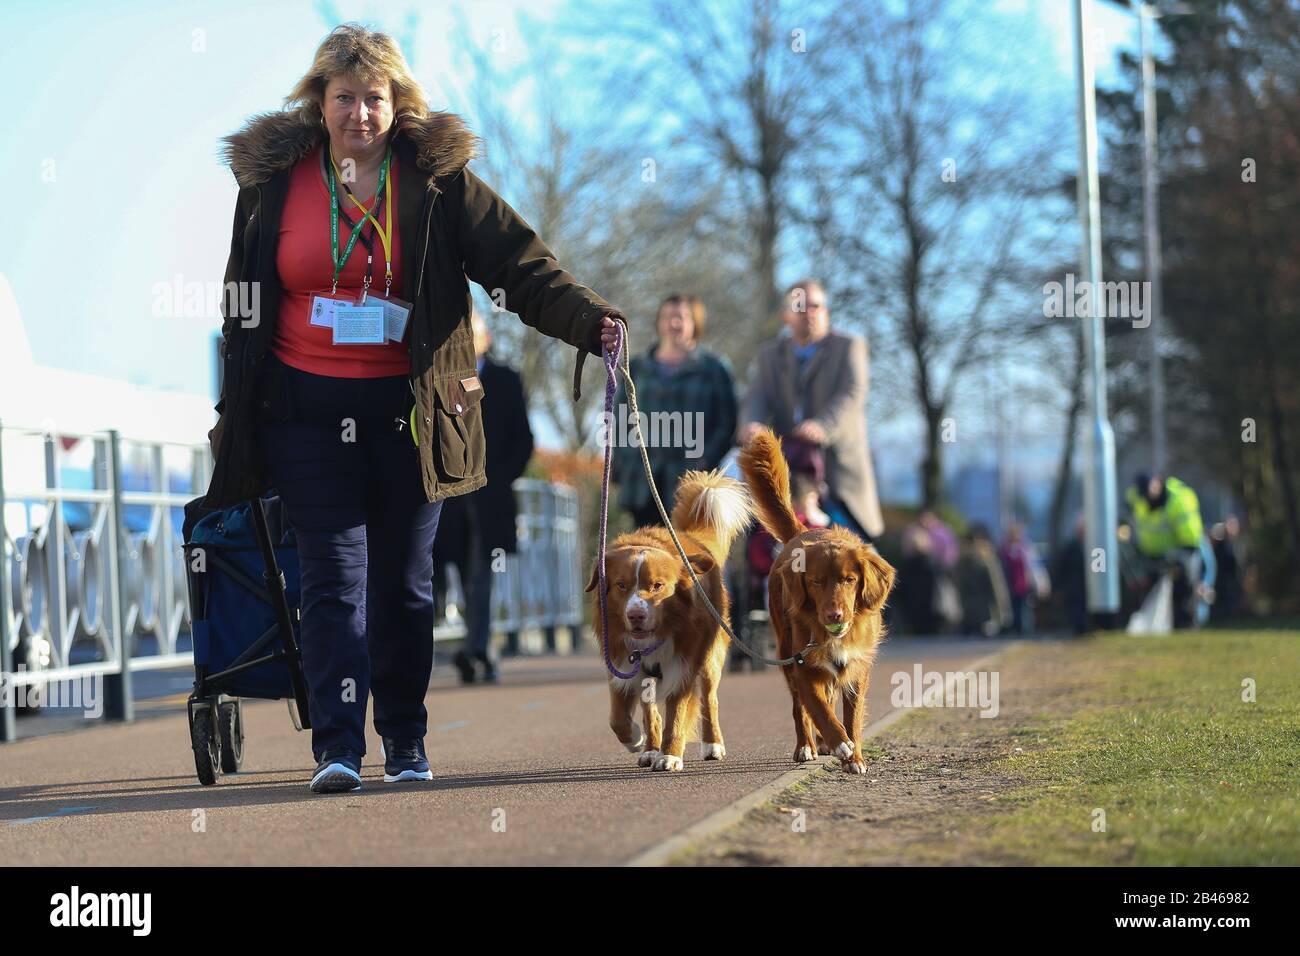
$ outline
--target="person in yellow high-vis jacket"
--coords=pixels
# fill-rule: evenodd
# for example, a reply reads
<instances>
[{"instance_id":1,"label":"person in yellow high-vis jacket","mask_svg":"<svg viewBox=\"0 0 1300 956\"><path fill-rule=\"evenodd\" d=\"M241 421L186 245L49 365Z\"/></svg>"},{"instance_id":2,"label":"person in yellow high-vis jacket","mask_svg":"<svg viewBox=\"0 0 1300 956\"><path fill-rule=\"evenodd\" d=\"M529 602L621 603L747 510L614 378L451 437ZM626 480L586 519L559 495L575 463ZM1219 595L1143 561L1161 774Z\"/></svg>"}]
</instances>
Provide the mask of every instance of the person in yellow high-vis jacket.
<instances>
[{"instance_id":1,"label":"person in yellow high-vis jacket","mask_svg":"<svg viewBox=\"0 0 1300 956\"><path fill-rule=\"evenodd\" d=\"M1197 496L1193 489L1175 477L1140 474L1127 493L1127 500L1134 517L1137 546L1142 555L1152 558L1163 558L1176 548L1198 548L1203 534L1203 526Z\"/></svg>"},{"instance_id":2,"label":"person in yellow high-vis jacket","mask_svg":"<svg viewBox=\"0 0 1300 956\"><path fill-rule=\"evenodd\" d=\"M1160 565L1159 573L1171 568L1174 573L1174 626L1188 626L1197 618L1196 605L1199 598L1210 599L1208 588L1201 587L1204 567L1202 555L1204 532L1197 494L1190 486L1173 476L1139 474L1125 496L1133 517L1134 538L1138 553L1152 565Z\"/></svg>"}]
</instances>

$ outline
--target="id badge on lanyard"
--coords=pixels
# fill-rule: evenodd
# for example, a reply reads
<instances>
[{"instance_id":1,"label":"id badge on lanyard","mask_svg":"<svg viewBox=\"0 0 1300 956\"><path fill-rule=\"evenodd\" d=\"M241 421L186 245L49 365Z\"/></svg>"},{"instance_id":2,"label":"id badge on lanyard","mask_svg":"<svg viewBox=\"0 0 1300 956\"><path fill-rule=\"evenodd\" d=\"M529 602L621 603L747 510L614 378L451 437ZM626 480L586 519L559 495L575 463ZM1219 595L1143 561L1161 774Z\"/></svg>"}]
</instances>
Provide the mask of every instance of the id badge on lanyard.
<instances>
[{"instance_id":1,"label":"id badge on lanyard","mask_svg":"<svg viewBox=\"0 0 1300 956\"><path fill-rule=\"evenodd\" d=\"M345 182L344 186L352 203L362 210L365 218L369 219L373 226L369 242L363 234L362 241L367 244L368 251L373 252L373 237L378 235L384 247L385 257L385 289L382 296L372 294L370 280L370 259L367 268L367 279L358 303L364 306L373 305L381 307L384 311L385 336L388 342L399 343L404 340L411 308L411 304L391 294L392 279L391 260L391 231L387 228L381 228L372 210L368 210L352 195ZM388 189L381 200L377 198L376 204L387 208L388 224L391 225L393 213L391 199L391 180L387 182ZM345 222L352 223L345 215Z\"/></svg>"},{"instance_id":2,"label":"id badge on lanyard","mask_svg":"<svg viewBox=\"0 0 1300 956\"><path fill-rule=\"evenodd\" d=\"M311 323L332 328L332 343L338 345L363 344L381 344L394 339L393 332L397 332L397 342L405 331L405 318L410 308L403 303L395 303L390 307L380 304L389 300L368 295L373 267L373 237L377 233L383 242L386 259L386 293L391 286L391 207L388 211L388 228L381 229L373 213L391 193L391 182L388 178L391 155L391 147L382 164L373 209L368 211L345 186L350 198L364 212L361 221L354 225L349 217L344 217L352 229L346 247L340 255L338 222L340 217L338 192L332 161L326 172L331 200L331 254L333 270L333 284L328 296L319 294L313 296ZM356 299L338 292L338 276L360 237L367 247L367 269L362 292ZM375 226L370 239L366 241L363 235L367 218Z\"/></svg>"},{"instance_id":3,"label":"id badge on lanyard","mask_svg":"<svg viewBox=\"0 0 1300 956\"><path fill-rule=\"evenodd\" d=\"M386 341L383 309L377 306L366 306L338 303L334 309L333 344L382 344Z\"/></svg>"},{"instance_id":4,"label":"id badge on lanyard","mask_svg":"<svg viewBox=\"0 0 1300 956\"><path fill-rule=\"evenodd\" d=\"M313 293L311 304L310 321L311 325L330 329L334 329L334 318L336 307L340 305L351 305L355 302L349 295L328 290L321 290Z\"/></svg>"},{"instance_id":5,"label":"id badge on lanyard","mask_svg":"<svg viewBox=\"0 0 1300 956\"><path fill-rule=\"evenodd\" d=\"M383 297L363 291L359 305L380 307L383 311L386 341L398 343L404 340L411 307L409 303L394 296Z\"/></svg>"}]
</instances>

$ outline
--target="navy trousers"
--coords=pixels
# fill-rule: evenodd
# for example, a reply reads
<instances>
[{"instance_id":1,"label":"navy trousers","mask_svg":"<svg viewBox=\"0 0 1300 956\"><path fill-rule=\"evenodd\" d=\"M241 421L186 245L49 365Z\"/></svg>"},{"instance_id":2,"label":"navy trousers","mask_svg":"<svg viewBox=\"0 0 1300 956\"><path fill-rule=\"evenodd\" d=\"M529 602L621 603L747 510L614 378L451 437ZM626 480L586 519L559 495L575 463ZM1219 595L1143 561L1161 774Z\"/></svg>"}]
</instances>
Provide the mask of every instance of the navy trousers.
<instances>
[{"instance_id":1,"label":"navy trousers","mask_svg":"<svg viewBox=\"0 0 1300 956\"><path fill-rule=\"evenodd\" d=\"M296 535L301 577L301 649L310 698L313 752L318 762L329 751L345 748L364 756L366 706L373 693L375 730L382 737L424 738L428 724L424 701L433 665L432 548L442 504L425 500L417 451L407 426L400 428L414 402L405 376L359 379L318 376L286 366L268 352L262 417L258 430L261 450Z\"/></svg>"}]
</instances>

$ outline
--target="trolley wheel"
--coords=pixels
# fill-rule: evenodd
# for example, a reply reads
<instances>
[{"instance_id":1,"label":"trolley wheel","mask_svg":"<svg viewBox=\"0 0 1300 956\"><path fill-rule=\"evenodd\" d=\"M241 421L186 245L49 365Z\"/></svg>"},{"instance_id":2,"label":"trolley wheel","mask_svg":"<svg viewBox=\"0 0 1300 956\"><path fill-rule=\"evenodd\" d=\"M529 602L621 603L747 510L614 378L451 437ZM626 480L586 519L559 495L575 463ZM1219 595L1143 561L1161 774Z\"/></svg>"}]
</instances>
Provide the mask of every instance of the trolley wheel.
<instances>
[{"instance_id":1,"label":"trolley wheel","mask_svg":"<svg viewBox=\"0 0 1300 956\"><path fill-rule=\"evenodd\" d=\"M197 775L200 783L205 786L214 785L220 771L221 759L221 750L215 725L213 707L203 706L194 710L191 726L191 737Z\"/></svg>"},{"instance_id":2,"label":"trolley wheel","mask_svg":"<svg viewBox=\"0 0 1300 956\"><path fill-rule=\"evenodd\" d=\"M220 765L222 773L231 774L236 773L241 769L243 752L244 732L242 721L242 702L238 699L219 704L217 725L220 739Z\"/></svg>"}]
</instances>

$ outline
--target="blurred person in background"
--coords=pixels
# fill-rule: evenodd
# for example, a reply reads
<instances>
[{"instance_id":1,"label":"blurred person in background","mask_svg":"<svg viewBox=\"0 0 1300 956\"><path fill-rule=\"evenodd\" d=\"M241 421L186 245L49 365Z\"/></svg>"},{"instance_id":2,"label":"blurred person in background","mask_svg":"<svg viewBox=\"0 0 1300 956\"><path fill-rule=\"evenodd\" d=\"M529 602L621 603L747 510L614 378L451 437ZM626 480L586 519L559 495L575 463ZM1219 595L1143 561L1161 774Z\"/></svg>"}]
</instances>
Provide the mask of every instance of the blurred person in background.
<instances>
[{"instance_id":1,"label":"blurred person in background","mask_svg":"<svg viewBox=\"0 0 1300 956\"><path fill-rule=\"evenodd\" d=\"M1017 522L1010 525L1000 551L1000 555L1007 584L1012 610L1011 632L1017 635L1032 633L1032 624L1029 615L1029 600L1036 589L1035 580L1035 558L1031 545L1025 538L1023 525Z\"/></svg>"},{"instance_id":2,"label":"blurred person in background","mask_svg":"<svg viewBox=\"0 0 1300 956\"><path fill-rule=\"evenodd\" d=\"M653 441L647 425L655 413L669 413L680 417L680 435L689 441L653 444L646 448L657 488L666 508L671 509L672 496L679 478L688 470L711 470L718 467L731 446L737 420L737 403L734 383L726 361L700 345L706 330L707 311L697 296L672 294L660 303L656 324L658 340L647 352L630 358L629 370L636 389L638 409L646 416L642 426L647 443ZM613 454L612 477L619 487L619 501L639 527L663 523L651 494L628 408L629 431L624 442L617 442ZM625 383L620 381L616 409L627 405Z\"/></svg>"},{"instance_id":3,"label":"blurred person in background","mask_svg":"<svg viewBox=\"0 0 1300 956\"><path fill-rule=\"evenodd\" d=\"M1216 596L1211 616L1216 620L1230 620L1240 612L1243 591L1241 573L1240 534L1240 521L1235 515L1230 515L1223 521L1212 526L1210 536L1217 565Z\"/></svg>"},{"instance_id":4,"label":"blurred person in background","mask_svg":"<svg viewBox=\"0 0 1300 956\"><path fill-rule=\"evenodd\" d=\"M902 619L904 630L914 635L933 635L939 632L940 620L936 610L938 569L933 557L928 532L917 523L904 528L901 541L902 555L896 579L895 592L897 596L896 615Z\"/></svg>"},{"instance_id":5,"label":"blurred person in background","mask_svg":"<svg viewBox=\"0 0 1300 956\"><path fill-rule=\"evenodd\" d=\"M1117 525L1117 543L1119 551L1121 594L1120 623L1125 622L1141 605L1146 587L1143 568L1143 560L1137 550L1131 522L1122 518Z\"/></svg>"},{"instance_id":6,"label":"blurred person in background","mask_svg":"<svg viewBox=\"0 0 1300 956\"><path fill-rule=\"evenodd\" d=\"M1137 552L1146 565L1148 583L1155 583L1163 573L1171 573L1173 581L1173 618L1175 627L1188 627L1205 615L1200 607L1213 601L1212 585L1206 580L1208 571L1212 582L1213 552L1205 538L1197 494L1191 487L1174 476L1140 473L1126 492L1126 501L1131 511Z\"/></svg>"},{"instance_id":7,"label":"blurred person in background","mask_svg":"<svg viewBox=\"0 0 1300 956\"><path fill-rule=\"evenodd\" d=\"M960 631L963 621L962 601L955 571L960 549L956 533L932 511L926 509L918 518L918 523L927 533L930 544L931 555L936 569L936 583L935 606L941 631L955 630Z\"/></svg>"},{"instance_id":8,"label":"blurred person in background","mask_svg":"<svg viewBox=\"0 0 1300 956\"><path fill-rule=\"evenodd\" d=\"M1088 629L1087 586L1087 564L1085 550L1085 521L1081 515L1075 522L1072 536L1059 547L1053 561L1052 578L1062 597L1064 616L1073 633L1082 634Z\"/></svg>"},{"instance_id":9,"label":"blurred person in background","mask_svg":"<svg viewBox=\"0 0 1300 956\"><path fill-rule=\"evenodd\" d=\"M955 574L962 612L961 633L993 637L1001 633L1011 619L1010 599L1001 563L986 526L975 523L964 537L955 569Z\"/></svg>"},{"instance_id":10,"label":"blurred person in background","mask_svg":"<svg viewBox=\"0 0 1300 956\"><path fill-rule=\"evenodd\" d=\"M452 562L457 566L465 601L466 642L452 659L464 684L475 682L477 665L486 684L498 680L499 657L491 644L491 594L497 572L504 570L504 554L517 553L517 509L512 484L523 475L534 449L524 386L520 373L489 355L493 336L481 314L475 308L471 320L478 373L484 393L481 403L486 439L486 485L475 492L449 500L443 507L442 530L435 543L435 567L445 588L445 565Z\"/></svg>"},{"instance_id":11,"label":"blurred person in background","mask_svg":"<svg viewBox=\"0 0 1300 956\"><path fill-rule=\"evenodd\" d=\"M822 505L829 514L842 514L849 530L869 541L883 533L884 527L867 437L866 405L869 388L868 348L862 337L831 331L829 301L821 281L806 278L790 287L782 317L787 332L765 343L758 352L743 411L744 424L738 436L744 446L759 428L768 424L781 438L793 437L821 448L825 457L827 496Z\"/></svg>"},{"instance_id":12,"label":"blurred person in background","mask_svg":"<svg viewBox=\"0 0 1300 956\"><path fill-rule=\"evenodd\" d=\"M952 569L956 563L959 555L959 545L956 533L932 511L926 510L919 516L919 523L928 532L935 560L942 569Z\"/></svg>"}]
</instances>

